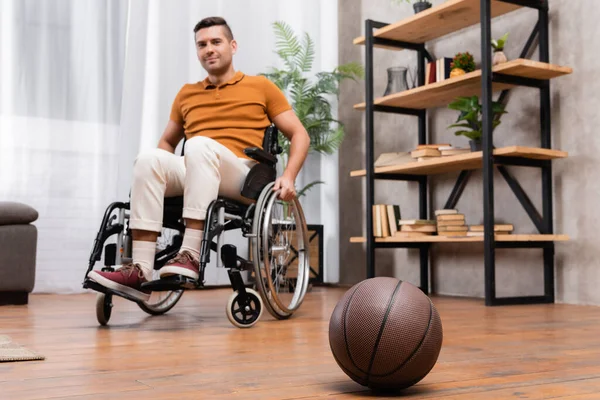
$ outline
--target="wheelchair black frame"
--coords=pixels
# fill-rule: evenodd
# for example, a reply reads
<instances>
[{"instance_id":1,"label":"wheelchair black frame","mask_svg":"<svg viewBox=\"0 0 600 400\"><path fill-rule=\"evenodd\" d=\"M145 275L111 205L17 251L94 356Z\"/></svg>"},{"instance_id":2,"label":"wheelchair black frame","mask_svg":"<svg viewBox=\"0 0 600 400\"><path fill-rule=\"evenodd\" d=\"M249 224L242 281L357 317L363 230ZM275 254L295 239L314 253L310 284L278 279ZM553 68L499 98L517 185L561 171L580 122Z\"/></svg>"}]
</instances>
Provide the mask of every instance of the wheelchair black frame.
<instances>
[{"instance_id":1,"label":"wheelchair black frame","mask_svg":"<svg viewBox=\"0 0 600 400\"><path fill-rule=\"evenodd\" d=\"M177 275L146 283L141 286L152 291L171 291L185 289L198 289L204 287L204 274L206 266L210 261L210 251L218 252L218 244L212 240L223 232L235 229L241 229L246 236L251 232L253 216L256 204L252 203L247 205L220 197L211 202L208 208L205 223L205 231L200 250L199 276L197 280ZM114 254L105 254L105 265L101 271L115 271L112 267L116 262L117 244L110 244L105 248L104 244L108 238L116 234L121 234L126 227L120 223L112 223L118 216L112 214L116 210L130 210L130 202L113 202L108 207L102 220L100 229L95 239L84 280L83 287L107 294L114 294L138 303L142 301L123 293L109 289L86 278L96 262L101 260L103 249ZM235 246L227 244L221 247L221 259L224 268L228 269L228 274L233 290L238 292L241 302L246 303L247 295L241 272L245 270L253 270L253 263L237 255L237 250ZM163 218L163 227L179 231L175 241L155 255L154 269L158 270L169 260L177 254L181 246L185 227L181 214L175 215L165 206ZM278 132L276 126L272 125L266 129L262 148L251 148L245 149L245 153L260 163L256 167L266 166L275 169L277 160L276 155L282 152L278 142ZM226 213L236 217L224 223L219 222L219 212L221 208ZM131 230L127 227L127 237L131 237Z\"/></svg>"}]
</instances>

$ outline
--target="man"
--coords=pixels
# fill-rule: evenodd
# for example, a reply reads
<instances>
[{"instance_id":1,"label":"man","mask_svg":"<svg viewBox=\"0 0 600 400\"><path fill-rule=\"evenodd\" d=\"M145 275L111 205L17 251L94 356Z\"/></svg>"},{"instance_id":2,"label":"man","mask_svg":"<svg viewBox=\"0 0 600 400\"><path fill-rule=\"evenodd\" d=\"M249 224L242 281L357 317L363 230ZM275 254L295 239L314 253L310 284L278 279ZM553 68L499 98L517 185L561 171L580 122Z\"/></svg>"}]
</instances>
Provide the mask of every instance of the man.
<instances>
[{"instance_id":1,"label":"man","mask_svg":"<svg viewBox=\"0 0 600 400\"><path fill-rule=\"evenodd\" d=\"M220 195L242 201L241 190L248 171L255 162L243 153L243 149L249 147L261 147L265 129L272 123L291 141L289 162L284 172L275 182L274 190L281 189L280 198L290 201L296 194L294 182L307 156L310 140L308 135L284 95L275 84L260 76L248 76L233 69L232 58L238 48L227 22L218 16L201 20L194 28L197 57L209 76L204 81L182 86L173 103L169 121L156 149L139 155L135 161L131 194L131 209L130 226L133 236L132 263L112 272L90 271L88 278L107 288L126 293L140 300L147 301L151 293L140 286L152 279L157 235L161 231L164 197L184 195L183 219L187 222L180 253L160 269L160 276L183 275L196 280L199 276L199 251L204 229L204 222L208 205ZM183 158L174 154L175 147L185 136L187 139Z\"/></svg>"}]
</instances>

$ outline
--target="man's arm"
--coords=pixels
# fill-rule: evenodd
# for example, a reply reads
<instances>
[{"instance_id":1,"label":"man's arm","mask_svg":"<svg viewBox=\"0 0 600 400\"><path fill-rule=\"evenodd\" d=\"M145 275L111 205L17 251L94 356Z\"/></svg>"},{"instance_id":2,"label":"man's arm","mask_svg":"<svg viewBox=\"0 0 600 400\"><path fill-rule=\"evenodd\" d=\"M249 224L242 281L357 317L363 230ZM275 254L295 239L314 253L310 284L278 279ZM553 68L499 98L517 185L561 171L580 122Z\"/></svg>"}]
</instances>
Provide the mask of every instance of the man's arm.
<instances>
[{"instance_id":1,"label":"man's arm","mask_svg":"<svg viewBox=\"0 0 600 400\"><path fill-rule=\"evenodd\" d=\"M157 147L173 153L174 153L175 149L180 141L184 138L184 130L182 126L175 122L170 119L160 139Z\"/></svg>"},{"instance_id":2,"label":"man's arm","mask_svg":"<svg viewBox=\"0 0 600 400\"><path fill-rule=\"evenodd\" d=\"M280 196L283 200L290 201L296 194L294 183L296 178L307 156L310 144L310 138L305 128L295 114L293 110L288 110L276 116L273 120L274 125L290 140L290 151L288 163L282 176L278 178L275 184L274 190L282 189Z\"/></svg>"}]
</instances>

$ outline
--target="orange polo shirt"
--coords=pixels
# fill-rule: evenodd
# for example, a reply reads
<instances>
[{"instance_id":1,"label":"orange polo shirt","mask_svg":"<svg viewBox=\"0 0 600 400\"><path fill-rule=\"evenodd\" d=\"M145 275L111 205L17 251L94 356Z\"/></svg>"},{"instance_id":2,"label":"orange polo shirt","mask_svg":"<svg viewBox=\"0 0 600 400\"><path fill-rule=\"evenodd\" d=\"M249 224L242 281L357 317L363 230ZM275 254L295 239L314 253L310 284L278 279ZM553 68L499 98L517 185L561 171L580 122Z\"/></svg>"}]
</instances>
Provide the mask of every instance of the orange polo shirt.
<instances>
[{"instance_id":1,"label":"orange polo shirt","mask_svg":"<svg viewBox=\"0 0 600 400\"><path fill-rule=\"evenodd\" d=\"M230 149L239 157L248 158L243 151L246 147L257 147L261 148L265 130L276 116L282 112L292 109L284 94L273 82L262 76L248 76L238 70L231 80L218 86L211 83L207 78L203 81L192 84L186 84L181 88L173 102L170 119L184 127L185 134L188 139L197 135L205 136L213 139Z\"/></svg>"}]
</instances>

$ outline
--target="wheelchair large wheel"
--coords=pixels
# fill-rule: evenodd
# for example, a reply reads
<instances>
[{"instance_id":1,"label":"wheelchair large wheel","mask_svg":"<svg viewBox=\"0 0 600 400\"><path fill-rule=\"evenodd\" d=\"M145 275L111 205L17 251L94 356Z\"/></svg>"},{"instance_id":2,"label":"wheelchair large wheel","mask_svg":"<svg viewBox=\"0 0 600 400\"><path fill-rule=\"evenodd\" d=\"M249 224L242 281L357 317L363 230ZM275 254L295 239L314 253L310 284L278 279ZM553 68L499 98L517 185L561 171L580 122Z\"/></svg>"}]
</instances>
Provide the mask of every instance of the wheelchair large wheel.
<instances>
[{"instance_id":1,"label":"wheelchair large wheel","mask_svg":"<svg viewBox=\"0 0 600 400\"><path fill-rule=\"evenodd\" d=\"M263 191L257 203L253 225L252 248L256 285L266 308L276 319L287 319L299 308L303 301L308 287L309 279L309 241L305 218L300 204L297 198L289 202L285 202L278 198L279 193L272 190L273 184L269 184Z\"/></svg>"}]
</instances>

